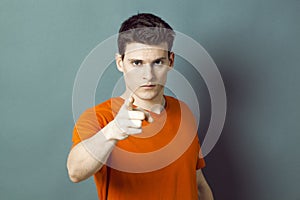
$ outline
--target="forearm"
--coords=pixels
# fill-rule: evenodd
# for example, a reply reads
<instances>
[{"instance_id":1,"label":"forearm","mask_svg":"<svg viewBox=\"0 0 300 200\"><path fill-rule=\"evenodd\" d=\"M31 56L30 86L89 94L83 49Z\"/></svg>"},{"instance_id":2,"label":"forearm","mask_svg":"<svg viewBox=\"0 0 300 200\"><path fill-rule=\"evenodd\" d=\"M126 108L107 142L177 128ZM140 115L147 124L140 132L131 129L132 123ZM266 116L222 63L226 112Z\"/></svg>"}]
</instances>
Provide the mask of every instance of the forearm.
<instances>
[{"instance_id":1,"label":"forearm","mask_svg":"<svg viewBox=\"0 0 300 200\"><path fill-rule=\"evenodd\" d=\"M114 147L117 141L118 140L108 138L104 136L107 132L111 131L109 127L105 127L100 131L96 134L90 138L83 141L76 145L71 151L68 158L67 165L69 175L70 179L74 182L79 182L86 179L94 174L101 169L101 168L106 161Z\"/></svg>"},{"instance_id":2,"label":"forearm","mask_svg":"<svg viewBox=\"0 0 300 200\"><path fill-rule=\"evenodd\" d=\"M212 192L209 185L208 184L203 174L201 169L197 170L197 179L198 195L198 199L201 200L212 200L214 199L213 196Z\"/></svg>"},{"instance_id":3,"label":"forearm","mask_svg":"<svg viewBox=\"0 0 300 200\"><path fill-rule=\"evenodd\" d=\"M145 118L145 113L142 111L138 111L133 109L133 103L134 99L132 98L123 104L114 120L109 123L100 131L90 138L81 142L74 147L71 151L68 158L67 165L68 171L70 178L73 182L78 182L83 180L89 177L99 171L108 158L116 143L120 140L126 139L129 135L141 133L142 129L141 128L142 122Z\"/></svg>"},{"instance_id":4,"label":"forearm","mask_svg":"<svg viewBox=\"0 0 300 200\"><path fill-rule=\"evenodd\" d=\"M214 199L213 196L212 192L209 186L207 184L207 187L198 186L198 199L201 200L212 200Z\"/></svg>"}]
</instances>

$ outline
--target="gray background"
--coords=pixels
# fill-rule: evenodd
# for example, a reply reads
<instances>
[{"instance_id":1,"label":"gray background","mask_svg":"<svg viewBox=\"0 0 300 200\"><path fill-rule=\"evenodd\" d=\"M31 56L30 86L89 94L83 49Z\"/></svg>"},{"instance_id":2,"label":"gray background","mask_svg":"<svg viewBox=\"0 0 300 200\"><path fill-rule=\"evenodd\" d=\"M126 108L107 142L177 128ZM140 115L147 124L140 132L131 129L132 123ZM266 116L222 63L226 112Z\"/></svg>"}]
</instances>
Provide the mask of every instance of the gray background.
<instances>
[{"instance_id":1,"label":"gray background","mask_svg":"<svg viewBox=\"0 0 300 200\"><path fill-rule=\"evenodd\" d=\"M300 164L298 144L300 140L299 78L300 28L300 1L294 0L281 1L277 0L230 0L224 1L216 0L182 1L178 0L160 1L123 0L119 1L70 1L0 0L0 168L0 200L31 199L64 199L81 200L96 199L96 193L92 178L79 184L72 184L68 179L65 165L67 156L71 143L71 136L74 123L71 104L73 83L78 69L86 55L99 43L117 32L121 21L138 12L153 12L169 22L173 28L192 37L206 49L215 61L223 77L227 93L228 103L228 112L225 126L219 141L211 153L206 157L207 165L205 173L217 200L255 200L276 199L300 200ZM176 66L191 82L198 94L201 110L200 137L203 138L209 122L210 110L208 93L200 75L194 72L185 60L177 57ZM111 96L109 84L121 76L112 65L107 71L108 77L101 79L95 101L100 102Z\"/></svg>"}]
</instances>

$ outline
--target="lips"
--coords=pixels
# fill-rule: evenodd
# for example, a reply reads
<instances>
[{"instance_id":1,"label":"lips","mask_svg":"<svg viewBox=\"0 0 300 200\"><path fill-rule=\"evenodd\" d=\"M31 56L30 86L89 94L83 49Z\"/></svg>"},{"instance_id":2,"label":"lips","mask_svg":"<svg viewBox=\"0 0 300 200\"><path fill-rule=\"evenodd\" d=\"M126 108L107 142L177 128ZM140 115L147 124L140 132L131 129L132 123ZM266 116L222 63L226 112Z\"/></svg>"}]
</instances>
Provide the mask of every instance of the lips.
<instances>
[{"instance_id":1,"label":"lips","mask_svg":"<svg viewBox=\"0 0 300 200\"><path fill-rule=\"evenodd\" d=\"M141 87L146 89L150 89L155 87L157 85L150 83L148 84L142 85Z\"/></svg>"},{"instance_id":2,"label":"lips","mask_svg":"<svg viewBox=\"0 0 300 200\"><path fill-rule=\"evenodd\" d=\"M155 84L151 82L147 82L147 83L141 85L141 87L153 87L157 84Z\"/></svg>"}]
</instances>

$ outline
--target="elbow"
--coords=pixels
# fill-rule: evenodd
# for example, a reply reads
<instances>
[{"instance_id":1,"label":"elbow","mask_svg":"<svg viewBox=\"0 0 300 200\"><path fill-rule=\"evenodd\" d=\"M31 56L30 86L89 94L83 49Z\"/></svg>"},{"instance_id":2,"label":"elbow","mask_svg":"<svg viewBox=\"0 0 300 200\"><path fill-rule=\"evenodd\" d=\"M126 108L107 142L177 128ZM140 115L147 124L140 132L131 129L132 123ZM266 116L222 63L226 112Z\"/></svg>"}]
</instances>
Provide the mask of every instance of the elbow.
<instances>
[{"instance_id":1,"label":"elbow","mask_svg":"<svg viewBox=\"0 0 300 200\"><path fill-rule=\"evenodd\" d=\"M67 163L67 168L68 174L70 181L74 182L72 183L77 183L83 180L80 176L79 172L78 174L79 170L76 170L75 167L70 164L69 159Z\"/></svg>"},{"instance_id":2,"label":"elbow","mask_svg":"<svg viewBox=\"0 0 300 200\"><path fill-rule=\"evenodd\" d=\"M74 183L78 183L82 181L84 179L80 178L80 177L76 171L69 168L68 169L68 174L70 181L72 181Z\"/></svg>"},{"instance_id":3,"label":"elbow","mask_svg":"<svg viewBox=\"0 0 300 200\"><path fill-rule=\"evenodd\" d=\"M73 175L69 174L69 179L74 183L79 183L81 180L77 177Z\"/></svg>"}]
</instances>

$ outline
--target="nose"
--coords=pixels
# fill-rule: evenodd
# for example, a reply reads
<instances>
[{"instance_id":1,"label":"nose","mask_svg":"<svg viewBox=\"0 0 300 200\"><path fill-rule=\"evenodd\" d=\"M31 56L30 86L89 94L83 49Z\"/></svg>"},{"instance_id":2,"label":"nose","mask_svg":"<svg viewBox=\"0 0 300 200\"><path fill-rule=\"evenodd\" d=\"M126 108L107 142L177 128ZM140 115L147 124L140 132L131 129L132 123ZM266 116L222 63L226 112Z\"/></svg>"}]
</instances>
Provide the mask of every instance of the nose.
<instances>
[{"instance_id":1,"label":"nose","mask_svg":"<svg viewBox=\"0 0 300 200\"><path fill-rule=\"evenodd\" d=\"M144 79L147 81L151 81L152 80L154 76L153 71L153 69L150 64L146 64L144 67L144 71L143 78Z\"/></svg>"}]
</instances>

